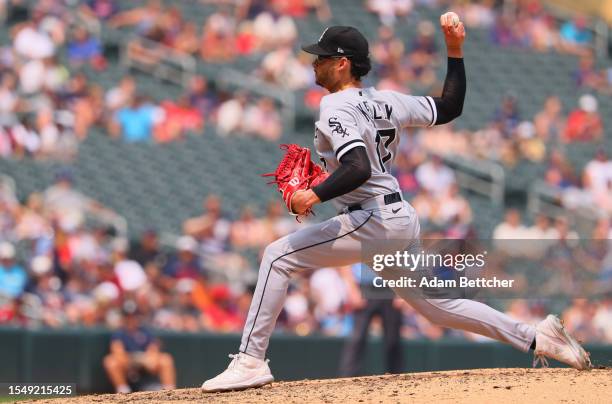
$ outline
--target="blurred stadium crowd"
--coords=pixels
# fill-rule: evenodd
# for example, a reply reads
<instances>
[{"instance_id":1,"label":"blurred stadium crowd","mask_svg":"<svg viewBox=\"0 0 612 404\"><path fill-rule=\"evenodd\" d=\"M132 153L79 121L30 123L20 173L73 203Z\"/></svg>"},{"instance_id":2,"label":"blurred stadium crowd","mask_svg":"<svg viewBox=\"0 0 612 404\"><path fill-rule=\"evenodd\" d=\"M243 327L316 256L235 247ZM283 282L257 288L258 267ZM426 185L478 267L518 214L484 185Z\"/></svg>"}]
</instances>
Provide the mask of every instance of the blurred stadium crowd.
<instances>
[{"instance_id":1,"label":"blurred stadium crowd","mask_svg":"<svg viewBox=\"0 0 612 404\"><path fill-rule=\"evenodd\" d=\"M217 4L219 9L198 27L170 3L153 0L131 6L115 0L80 0L77 13L62 0L40 0L32 8L30 21L12 26L9 44L0 49L0 157L10 159L72 160L93 126L105 128L110 136L129 142L171 142L189 133L202 134L208 125L220 136L252 136L276 143L284 133L279 107L272 98L254 97L242 91L220 90L203 75L193 77L178 98L155 101L128 74L111 88L103 88L80 71L84 65L102 73L107 67L103 45L94 28L100 25L132 32L126 52L144 64L157 64L159 44L218 66L255 55L263 56L255 76L289 91L302 90L304 106L315 111L324 92L315 85L309 57L295 50L299 42L298 21L313 13L323 24L332 17L327 0L245 1L200 0L204 4ZM271 202L264 217L257 217L247 205L237 217L226 217L221 200L212 194L205 200L202 215L183 222L183 234L176 240L164 241L154 228L143 233L139 240L126 240L105 227L87 225L85 217L108 209L77 191L68 172L59 174L55 184L21 202L6 188L0 198L0 324L58 327L77 326L120 326L122 302L134 300L151 326L180 331L240 332L248 307L257 269L248 257L258 254L269 242L302 226L287 216L279 204ZM564 207L587 207L601 216L590 237L595 240L612 240L612 164L603 146L580 173L573 168L565 153L566 145L583 142L599 144L606 133L596 97L612 94L612 68L596 68L592 46L593 37L583 17L559 22L536 0L517 1L514 8L501 10L497 1L392 0L382 1L367 0L363 10L378 15L381 25L372 43L374 86L408 92L437 90L441 85L436 71L444 59L435 42L436 26L428 21L419 22L416 36L407 42L395 35L394 28L420 7L456 9L468 27L489 30L491 43L538 52L565 52L579 57L579 67L572 78L578 90L592 93L579 97L578 108L569 112L558 97L551 95L535 115L520 110L517 95L506 95L493 116L477 130L456 129L451 125L409 132L402 140L395 173L430 237L467 238L487 237L473 228L475 212L459 190L453 170L444 164L442 156L457 155L472 159L491 159L510 169L525 160L545 166L544 182L563 190ZM362 298L352 285L350 268L325 268L297 278L289 293L279 324L282 330L303 335L319 332L331 335L348 335L352 326L351 312L361 306ZM579 299L562 308L567 327L583 340L612 342L612 299L595 302ZM543 255L577 236L562 217L552 223L542 214L529 226L517 211L511 210L493 232L493 238L552 240ZM475 337L430 324L404 304L402 334L408 338ZM533 323L549 312L547 301L506 301L508 313ZM596 251L602 277L612 277L612 245L605 243L602 251ZM11 1L3 1L5 15Z\"/></svg>"}]
</instances>

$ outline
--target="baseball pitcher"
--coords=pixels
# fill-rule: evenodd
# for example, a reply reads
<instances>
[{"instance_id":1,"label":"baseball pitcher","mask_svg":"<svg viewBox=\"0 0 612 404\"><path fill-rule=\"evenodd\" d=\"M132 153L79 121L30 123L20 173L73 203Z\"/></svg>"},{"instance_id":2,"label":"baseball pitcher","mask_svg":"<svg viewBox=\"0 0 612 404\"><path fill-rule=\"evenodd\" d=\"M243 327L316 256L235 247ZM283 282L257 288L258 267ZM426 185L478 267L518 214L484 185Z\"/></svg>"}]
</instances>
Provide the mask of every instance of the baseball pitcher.
<instances>
[{"instance_id":1,"label":"baseball pitcher","mask_svg":"<svg viewBox=\"0 0 612 404\"><path fill-rule=\"evenodd\" d=\"M284 160L275 173L276 181L290 212L299 215L307 214L316 204L332 200L342 213L324 222L307 227L275 241L266 248L259 271L258 281L244 329L238 355L230 355L232 361L224 372L202 384L202 389L209 392L241 389L263 385L274 381L265 356L270 338L283 305L290 278L294 272L324 267L343 266L365 261L362 248L363 243L384 241L381 254L391 254L411 248L409 243L418 243L420 229L416 212L410 204L403 200L397 180L390 173L395 158L402 129L415 126L428 127L450 122L462 113L466 84L462 47L466 30L455 13L450 12L441 16L440 21L447 48L448 66L441 97L414 96L362 87L361 80L370 70L369 45L364 36L354 27L336 26L327 28L316 43L301 48L306 52L316 55L313 65L317 83L331 93L321 99L319 120L315 124L314 145L326 171L318 170L310 163L309 155L293 149L288 150L289 161ZM551 315L536 326L522 323L481 303L465 299L431 299L415 298L404 288L395 288L395 292L429 320L439 325L480 334L509 344L524 352L534 349L536 359L554 358L577 369L586 369L591 366L588 354L564 329L559 319Z\"/></svg>"}]
</instances>

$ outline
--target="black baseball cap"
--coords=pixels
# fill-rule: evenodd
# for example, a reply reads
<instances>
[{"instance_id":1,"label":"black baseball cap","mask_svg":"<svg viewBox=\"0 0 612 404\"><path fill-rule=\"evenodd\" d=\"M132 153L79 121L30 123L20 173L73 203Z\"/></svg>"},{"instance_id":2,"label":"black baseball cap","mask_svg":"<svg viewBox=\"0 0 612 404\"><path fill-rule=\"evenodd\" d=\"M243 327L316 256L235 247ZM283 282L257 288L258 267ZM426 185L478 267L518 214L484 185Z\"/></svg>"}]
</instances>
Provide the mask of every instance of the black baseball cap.
<instances>
[{"instance_id":1,"label":"black baseball cap","mask_svg":"<svg viewBox=\"0 0 612 404\"><path fill-rule=\"evenodd\" d=\"M369 51L369 47L367 39L356 28L348 26L334 26L326 28L317 43L309 45L303 46L302 50L308 53L320 56L336 56L359 57L364 58L368 57Z\"/></svg>"}]
</instances>

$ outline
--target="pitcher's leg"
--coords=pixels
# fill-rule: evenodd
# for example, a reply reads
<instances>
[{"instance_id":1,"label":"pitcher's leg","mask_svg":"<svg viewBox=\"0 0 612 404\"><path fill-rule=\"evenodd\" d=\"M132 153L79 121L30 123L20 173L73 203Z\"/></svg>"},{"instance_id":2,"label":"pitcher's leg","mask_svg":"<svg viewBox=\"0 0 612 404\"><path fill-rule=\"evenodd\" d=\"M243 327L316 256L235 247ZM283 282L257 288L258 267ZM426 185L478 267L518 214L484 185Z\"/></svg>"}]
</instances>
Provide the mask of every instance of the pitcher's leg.
<instances>
[{"instance_id":1,"label":"pitcher's leg","mask_svg":"<svg viewBox=\"0 0 612 404\"><path fill-rule=\"evenodd\" d=\"M292 272L296 270L312 269L330 266L343 266L359 262L361 257L361 244L359 240L359 231L364 228L371 216L370 212L361 211L348 215L337 216L319 224L313 225L284 237L270 244L265 250L261 264L256 288L243 332L239 351L263 360L277 319L284 304L286 292Z\"/></svg>"},{"instance_id":2,"label":"pitcher's leg","mask_svg":"<svg viewBox=\"0 0 612 404\"><path fill-rule=\"evenodd\" d=\"M403 288L395 291L411 304L413 308L433 323L439 326L467 331L482 335L509 344L522 351L527 352L535 339L536 331L535 327L521 322L480 302L466 299L423 299L406 294Z\"/></svg>"}]
</instances>

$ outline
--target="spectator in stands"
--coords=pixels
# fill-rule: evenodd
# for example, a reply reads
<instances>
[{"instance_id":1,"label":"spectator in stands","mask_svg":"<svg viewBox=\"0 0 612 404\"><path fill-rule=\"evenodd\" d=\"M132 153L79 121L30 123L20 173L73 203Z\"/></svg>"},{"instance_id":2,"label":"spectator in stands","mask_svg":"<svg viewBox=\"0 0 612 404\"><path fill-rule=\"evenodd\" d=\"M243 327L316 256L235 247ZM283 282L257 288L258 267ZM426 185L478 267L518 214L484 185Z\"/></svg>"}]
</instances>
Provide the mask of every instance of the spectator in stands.
<instances>
[{"instance_id":1,"label":"spectator in stands","mask_svg":"<svg viewBox=\"0 0 612 404\"><path fill-rule=\"evenodd\" d=\"M82 26L75 27L72 38L68 43L67 51L69 61L74 67L78 67L88 62L95 70L102 70L106 68L106 62L102 54L102 46L99 40L93 36Z\"/></svg>"},{"instance_id":2,"label":"spectator in stands","mask_svg":"<svg viewBox=\"0 0 612 404\"><path fill-rule=\"evenodd\" d=\"M173 358L167 353L162 352L160 342L153 336L149 330L141 325L140 314L133 307L124 311L122 328L112 335L109 354L105 356L103 364L106 372L117 393L129 393L133 390L128 384L130 376L134 373L143 371L159 377L163 389L175 389L176 380Z\"/></svg>"},{"instance_id":3,"label":"spectator in stands","mask_svg":"<svg viewBox=\"0 0 612 404\"><path fill-rule=\"evenodd\" d=\"M204 255L212 255L222 253L226 248L230 231L231 225L230 221L225 218L222 213L222 205L221 200L218 195L212 194L207 197L203 202L203 215L186 220L183 224L183 232L199 241L201 250Z\"/></svg>"},{"instance_id":4,"label":"spectator in stands","mask_svg":"<svg viewBox=\"0 0 612 404\"><path fill-rule=\"evenodd\" d=\"M136 92L136 82L132 76L124 76L118 84L118 85L108 90L105 96L105 106L109 111L112 114L119 109L127 107L131 104Z\"/></svg>"},{"instance_id":5,"label":"spectator in stands","mask_svg":"<svg viewBox=\"0 0 612 404\"><path fill-rule=\"evenodd\" d=\"M533 226L527 228L523 238L533 240L533 242L526 242L523 247L525 250L525 256L532 258L542 258L550 246L553 245L558 236L558 231L551 226L549 217L543 213L539 213L536 217Z\"/></svg>"},{"instance_id":6,"label":"spectator in stands","mask_svg":"<svg viewBox=\"0 0 612 404\"><path fill-rule=\"evenodd\" d=\"M410 52L413 66L416 64L423 67L432 67L436 65L437 61L437 54L438 50L435 39L435 26L429 21L421 21L417 27L417 34L412 41L410 48ZM418 57L418 63L414 62Z\"/></svg>"},{"instance_id":7,"label":"spectator in stands","mask_svg":"<svg viewBox=\"0 0 612 404\"><path fill-rule=\"evenodd\" d=\"M153 312L153 316L152 323L158 328L182 332L192 332L198 329L199 318L201 313L192 303L191 295L195 282L189 278L183 278L167 286L168 293L164 293L164 302L163 306Z\"/></svg>"},{"instance_id":8,"label":"spectator in stands","mask_svg":"<svg viewBox=\"0 0 612 404\"><path fill-rule=\"evenodd\" d=\"M271 141L276 141L281 137L282 129L281 119L276 109L274 102L271 98L262 97L254 104L249 105L246 110L244 116L244 129L247 133L251 133L263 139Z\"/></svg>"},{"instance_id":9,"label":"spectator in stands","mask_svg":"<svg viewBox=\"0 0 612 404\"><path fill-rule=\"evenodd\" d=\"M556 24L553 17L545 13L540 4L539 6L540 10L534 15L528 23L529 27L528 32L529 45L535 50L543 52L558 49L559 45L558 36L556 30Z\"/></svg>"},{"instance_id":10,"label":"spectator in stands","mask_svg":"<svg viewBox=\"0 0 612 404\"><path fill-rule=\"evenodd\" d=\"M612 298L607 298L601 302L596 309L592 319L592 324L596 331L596 335L601 336L601 341L612 341Z\"/></svg>"},{"instance_id":11,"label":"spectator in stands","mask_svg":"<svg viewBox=\"0 0 612 404\"><path fill-rule=\"evenodd\" d=\"M398 153L395 162L393 169L392 167L394 177L398 179L399 185L402 191L408 195L412 195L416 193L419 186L415 176L415 162L408 156L404 153Z\"/></svg>"},{"instance_id":12,"label":"spectator in stands","mask_svg":"<svg viewBox=\"0 0 612 404\"><path fill-rule=\"evenodd\" d=\"M307 65L301 59L294 56L292 48L288 46L282 46L266 55L262 62L258 73L265 81L291 89L298 89L303 88L312 83L313 81Z\"/></svg>"},{"instance_id":13,"label":"spectator in stands","mask_svg":"<svg viewBox=\"0 0 612 404\"><path fill-rule=\"evenodd\" d=\"M38 60L50 57L54 55L56 50L54 42L47 33L37 27L34 21L29 21L17 26L12 29L13 41L13 45L17 55L32 60Z\"/></svg>"},{"instance_id":14,"label":"spectator in stands","mask_svg":"<svg viewBox=\"0 0 612 404\"><path fill-rule=\"evenodd\" d=\"M404 18L409 15L413 8L413 0L366 0L365 5L367 10L370 12L378 15L382 24L389 26L393 26L398 19Z\"/></svg>"},{"instance_id":15,"label":"spectator in stands","mask_svg":"<svg viewBox=\"0 0 612 404\"><path fill-rule=\"evenodd\" d=\"M103 110L103 96L101 87L94 85L89 85L85 74L77 74L70 79L62 96L70 110L75 134L82 140L87 136L90 127L101 118Z\"/></svg>"},{"instance_id":16,"label":"spectator in stands","mask_svg":"<svg viewBox=\"0 0 612 404\"><path fill-rule=\"evenodd\" d=\"M282 15L281 11L283 7L283 2L273 2L267 10L263 11L256 16L253 22L254 33L258 38L262 48L268 50L283 46L291 46L297 37L297 28L293 18L287 15Z\"/></svg>"},{"instance_id":17,"label":"spectator in stands","mask_svg":"<svg viewBox=\"0 0 612 404\"><path fill-rule=\"evenodd\" d=\"M605 85L603 77L600 72L595 69L595 58L592 51L580 57L579 67L574 74L574 78L575 82L578 87L586 87L594 89L598 89Z\"/></svg>"},{"instance_id":18,"label":"spectator in stands","mask_svg":"<svg viewBox=\"0 0 612 404\"><path fill-rule=\"evenodd\" d=\"M352 324L352 319L348 317L346 312L347 296L347 285L345 280L340 274L338 268L322 268L317 270L310 276L308 288L310 301L312 306L311 310L318 325L318 331L324 335L346 336L349 335ZM398 325L398 337L399 335L399 323Z\"/></svg>"},{"instance_id":19,"label":"spectator in stands","mask_svg":"<svg viewBox=\"0 0 612 404\"><path fill-rule=\"evenodd\" d=\"M36 240L40 238L51 234L52 230L51 226L44 214L43 196L39 193L33 193L28 196L26 205L20 212L15 230L16 236L19 240Z\"/></svg>"},{"instance_id":20,"label":"spectator in stands","mask_svg":"<svg viewBox=\"0 0 612 404\"><path fill-rule=\"evenodd\" d=\"M119 12L119 8L117 0L87 0L82 2L81 3L81 7L84 12L88 15L92 16L97 19L104 21L108 21L113 17Z\"/></svg>"},{"instance_id":21,"label":"spectator in stands","mask_svg":"<svg viewBox=\"0 0 612 404\"><path fill-rule=\"evenodd\" d=\"M17 116L16 114L19 110L22 103L23 103L19 98L17 91L17 78L12 71L4 71L1 76L0 89L0 126L6 126L14 124L17 120Z\"/></svg>"},{"instance_id":22,"label":"spectator in stands","mask_svg":"<svg viewBox=\"0 0 612 404\"><path fill-rule=\"evenodd\" d=\"M242 299L232 296L231 290L225 285L216 285L211 288L210 292L211 302L204 310L204 322L205 328L210 329L217 330L221 332L238 332L243 325L245 320L244 311L239 311L240 307L239 304Z\"/></svg>"},{"instance_id":23,"label":"spectator in stands","mask_svg":"<svg viewBox=\"0 0 612 404\"><path fill-rule=\"evenodd\" d=\"M186 95L192 108L196 108L205 120L212 116L214 111L218 106L218 99L217 95L209 86L207 79L202 76L194 76L190 81Z\"/></svg>"},{"instance_id":24,"label":"spectator in stands","mask_svg":"<svg viewBox=\"0 0 612 404\"><path fill-rule=\"evenodd\" d=\"M436 224L444 227L450 225L451 223L468 225L472 220L472 211L468 201L459 193L459 188L456 183L452 183L446 190L436 201L437 206L434 213L433 220Z\"/></svg>"},{"instance_id":25,"label":"spectator in stands","mask_svg":"<svg viewBox=\"0 0 612 404\"><path fill-rule=\"evenodd\" d=\"M521 242L515 241L525 238L527 232L527 228L522 223L520 212L516 209L508 209L506 212L504 221L496 226L493 232L494 246L500 251L512 257L520 256L523 255L523 247Z\"/></svg>"},{"instance_id":26,"label":"spectator in stands","mask_svg":"<svg viewBox=\"0 0 612 404\"><path fill-rule=\"evenodd\" d=\"M558 150L553 150L549 157L548 166L545 172L545 181L550 185L565 189L573 186L577 184L577 181L574 169L567 159L565 155Z\"/></svg>"},{"instance_id":27,"label":"spectator in stands","mask_svg":"<svg viewBox=\"0 0 612 404\"><path fill-rule=\"evenodd\" d=\"M50 158L58 160L69 160L75 157L78 147L78 140L73 130L58 123L55 119L53 110L47 108L43 108L38 111L37 118L37 131L40 135L41 146L40 153L40 157Z\"/></svg>"},{"instance_id":28,"label":"spectator in stands","mask_svg":"<svg viewBox=\"0 0 612 404\"><path fill-rule=\"evenodd\" d=\"M512 208L507 210L505 216L505 220L494 229L493 236L494 239L522 239L525 235L526 230L525 226L521 223L521 216L520 212L516 209Z\"/></svg>"},{"instance_id":29,"label":"spectator in stands","mask_svg":"<svg viewBox=\"0 0 612 404\"><path fill-rule=\"evenodd\" d=\"M592 160L585 166L582 179L583 187L589 192L593 194L604 192L608 189L608 184L612 179L612 160L609 159L604 149L599 149L596 154L594 159Z\"/></svg>"},{"instance_id":30,"label":"spectator in stands","mask_svg":"<svg viewBox=\"0 0 612 404\"><path fill-rule=\"evenodd\" d=\"M296 221L285 215L284 206L280 201L273 200L268 203L266 211L266 215L260 219L261 226L266 230L262 230L262 237L266 237L269 239L262 239L259 245L267 245L271 242L279 238L296 230L297 226Z\"/></svg>"},{"instance_id":31,"label":"spectator in stands","mask_svg":"<svg viewBox=\"0 0 612 404\"><path fill-rule=\"evenodd\" d=\"M433 220L436 208L434 199L429 191L425 188L421 188L412 200L411 203L415 209L419 217L419 221L425 226L431 223Z\"/></svg>"},{"instance_id":32,"label":"spectator in stands","mask_svg":"<svg viewBox=\"0 0 612 404\"><path fill-rule=\"evenodd\" d=\"M314 318L312 314L309 310L308 291L309 284L306 279L302 278L288 286L287 295L280 317L282 326L289 331L299 335L307 335L313 332L316 327Z\"/></svg>"},{"instance_id":33,"label":"spectator in stands","mask_svg":"<svg viewBox=\"0 0 612 404\"><path fill-rule=\"evenodd\" d=\"M242 21L239 25L237 31L235 40L236 52L240 56L247 56L252 54L258 52L260 47L259 38L255 35L253 23L252 21Z\"/></svg>"},{"instance_id":34,"label":"spectator in stands","mask_svg":"<svg viewBox=\"0 0 612 404\"><path fill-rule=\"evenodd\" d=\"M194 280L199 278L204 273L198 256L198 243L192 236L182 236L177 240L176 244L177 254L169 257L168 262L162 271L164 275L176 280L185 279L190 279Z\"/></svg>"},{"instance_id":35,"label":"spectator in stands","mask_svg":"<svg viewBox=\"0 0 612 404\"><path fill-rule=\"evenodd\" d=\"M601 211L603 215L607 215L608 217L612 217L612 178L609 178L607 182L606 187L593 194L593 199L595 204Z\"/></svg>"},{"instance_id":36,"label":"spectator in stands","mask_svg":"<svg viewBox=\"0 0 612 404\"><path fill-rule=\"evenodd\" d=\"M601 338L597 333L593 323L593 319L595 312L595 307L588 299L582 298L580 299L574 299L571 306L564 311L562 318L564 324L572 333L574 335L581 340L585 340L592 336L596 338Z\"/></svg>"},{"instance_id":37,"label":"spectator in stands","mask_svg":"<svg viewBox=\"0 0 612 404\"><path fill-rule=\"evenodd\" d=\"M258 248L263 247L262 241L271 238L270 234L266 234L267 228L263 227L260 221L256 219L253 208L249 206L245 206L242 210L239 219L232 223L230 234L230 241L233 248L238 249Z\"/></svg>"},{"instance_id":38,"label":"spectator in stands","mask_svg":"<svg viewBox=\"0 0 612 404\"><path fill-rule=\"evenodd\" d=\"M172 40L172 46L175 50L192 55L196 55L200 47L200 42L197 27L195 23L191 22L187 22L183 24L180 30Z\"/></svg>"},{"instance_id":39,"label":"spectator in stands","mask_svg":"<svg viewBox=\"0 0 612 404\"><path fill-rule=\"evenodd\" d=\"M494 122L504 138L510 138L520 121L520 115L518 109L517 98L513 95L507 95L502 99L502 103L499 109L495 112Z\"/></svg>"},{"instance_id":40,"label":"spectator in stands","mask_svg":"<svg viewBox=\"0 0 612 404\"><path fill-rule=\"evenodd\" d=\"M222 136L243 132L244 128L244 115L246 110L248 97L245 93L235 93L233 98L230 98L222 103L217 110L216 127L217 125L217 133Z\"/></svg>"},{"instance_id":41,"label":"spectator in stands","mask_svg":"<svg viewBox=\"0 0 612 404\"><path fill-rule=\"evenodd\" d=\"M39 153L41 144L39 135L35 130L32 120L29 116L25 116L20 119L20 122L12 127L11 130L12 137L14 141L14 153L20 156L26 155L36 157Z\"/></svg>"},{"instance_id":42,"label":"spectator in stands","mask_svg":"<svg viewBox=\"0 0 612 404\"><path fill-rule=\"evenodd\" d=\"M233 18L229 14L226 8L221 7L216 13L209 16L204 26L200 43L200 57L207 62L217 62L226 63L232 60L235 56L235 36L236 24Z\"/></svg>"},{"instance_id":43,"label":"spectator in stands","mask_svg":"<svg viewBox=\"0 0 612 404\"><path fill-rule=\"evenodd\" d=\"M603 124L600 116L598 112L598 104L597 99L593 96L588 94L580 97L579 102L579 108L571 112L567 119L563 140L569 143L579 141L593 141L601 139L603 132Z\"/></svg>"},{"instance_id":44,"label":"spectator in stands","mask_svg":"<svg viewBox=\"0 0 612 404\"><path fill-rule=\"evenodd\" d=\"M152 229L148 229L143 232L139 241L130 248L130 257L144 267L145 267L150 263L154 263L159 266L165 265L167 260L165 253L161 251L159 244L159 238L157 232Z\"/></svg>"},{"instance_id":45,"label":"spectator in stands","mask_svg":"<svg viewBox=\"0 0 612 404\"><path fill-rule=\"evenodd\" d=\"M516 144L520 153L523 158L536 163L542 162L546 155L546 146L543 140L536 136L536 132L535 127L531 121L523 121L516 127L514 136Z\"/></svg>"},{"instance_id":46,"label":"spectator in stands","mask_svg":"<svg viewBox=\"0 0 612 404\"><path fill-rule=\"evenodd\" d=\"M496 11L494 8L495 2L490 0L484 0L486 1L472 2L468 2L464 3L462 2L454 4L452 8L454 9L468 28L489 28L495 21Z\"/></svg>"},{"instance_id":47,"label":"spectator in stands","mask_svg":"<svg viewBox=\"0 0 612 404\"><path fill-rule=\"evenodd\" d=\"M191 106L187 97L183 96L176 102L169 100L163 101L160 105L160 112L162 117L154 128L154 137L157 143L164 143L183 138L185 132L199 133L202 129L204 125L204 121L200 111L196 108Z\"/></svg>"},{"instance_id":48,"label":"spectator in stands","mask_svg":"<svg viewBox=\"0 0 612 404\"><path fill-rule=\"evenodd\" d=\"M404 53L404 44L400 39L396 37L392 28L388 26L384 25L379 28L377 41L372 45L372 49L371 51L373 60L377 62L383 70L399 60ZM384 75L385 71L379 73Z\"/></svg>"},{"instance_id":49,"label":"spectator in stands","mask_svg":"<svg viewBox=\"0 0 612 404\"><path fill-rule=\"evenodd\" d=\"M583 54L589 51L585 48L592 44L592 35L587 26L587 18L580 16L568 21L562 25L559 32L560 36L562 49L568 53Z\"/></svg>"},{"instance_id":50,"label":"spectator in stands","mask_svg":"<svg viewBox=\"0 0 612 404\"><path fill-rule=\"evenodd\" d=\"M495 23L491 27L490 37L492 42L496 45L504 47L516 46L519 42L514 27L515 20L508 15L503 13L501 14L497 14Z\"/></svg>"},{"instance_id":51,"label":"spectator in stands","mask_svg":"<svg viewBox=\"0 0 612 404\"><path fill-rule=\"evenodd\" d=\"M434 155L419 166L416 171L416 177L421 187L425 189L434 196L439 196L445 194L448 190L455 182L455 176L453 170L443 164L441 157Z\"/></svg>"},{"instance_id":52,"label":"spectator in stands","mask_svg":"<svg viewBox=\"0 0 612 404\"><path fill-rule=\"evenodd\" d=\"M596 210L605 215L612 215L612 161L609 160L604 150L600 149L596 154L595 159L591 160L585 167L582 179L583 186L586 193L584 197L588 203L592 203L596 208Z\"/></svg>"},{"instance_id":53,"label":"spectator in stands","mask_svg":"<svg viewBox=\"0 0 612 404\"><path fill-rule=\"evenodd\" d=\"M112 258L114 265L113 271L119 286L124 293L132 294L136 294L145 288L148 280L144 269L139 263L128 258L129 242L124 239L114 239L112 245Z\"/></svg>"},{"instance_id":54,"label":"spectator in stands","mask_svg":"<svg viewBox=\"0 0 612 404\"><path fill-rule=\"evenodd\" d=\"M155 25L159 23L162 18L165 11L161 0L148 0L144 6L130 9L119 13L110 19L108 23L111 28L119 28L127 26L135 26L137 33L144 35L152 29Z\"/></svg>"},{"instance_id":55,"label":"spectator in stands","mask_svg":"<svg viewBox=\"0 0 612 404\"><path fill-rule=\"evenodd\" d=\"M534 225L528 228L526 238L529 238L537 240L553 240L557 238L558 234L556 230L551 227L549 217L543 213L539 213L536 217Z\"/></svg>"},{"instance_id":56,"label":"spectator in stands","mask_svg":"<svg viewBox=\"0 0 612 404\"><path fill-rule=\"evenodd\" d=\"M0 242L0 296L15 298L21 295L26 287L27 279L27 275L24 269L20 265L15 262L15 248L11 243L5 242Z\"/></svg>"},{"instance_id":57,"label":"spectator in stands","mask_svg":"<svg viewBox=\"0 0 612 404\"><path fill-rule=\"evenodd\" d=\"M152 139L154 125L160 120L159 108L150 103L146 102L144 98L140 96L136 96L129 107L125 107L118 110L109 124L109 129L112 136L117 137L121 135L125 141L132 143L133 142L148 141Z\"/></svg>"},{"instance_id":58,"label":"spectator in stands","mask_svg":"<svg viewBox=\"0 0 612 404\"><path fill-rule=\"evenodd\" d=\"M556 96L551 96L546 99L542 110L537 113L534 118L534 122L536 134L537 137L547 142L549 141L556 143L561 140L561 136L564 131L564 122L561 115L562 111L562 104L560 99Z\"/></svg>"}]
</instances>

